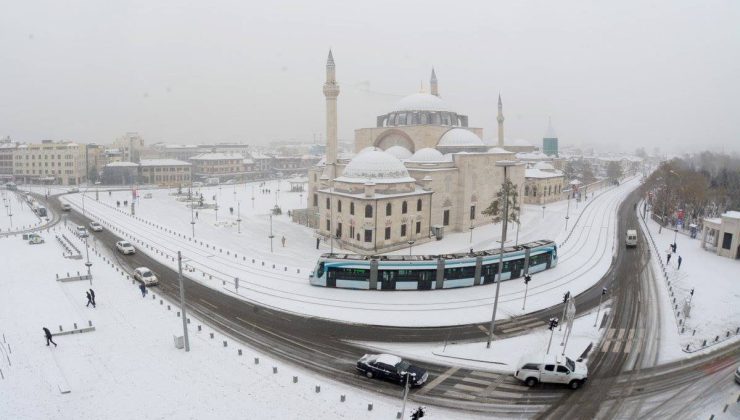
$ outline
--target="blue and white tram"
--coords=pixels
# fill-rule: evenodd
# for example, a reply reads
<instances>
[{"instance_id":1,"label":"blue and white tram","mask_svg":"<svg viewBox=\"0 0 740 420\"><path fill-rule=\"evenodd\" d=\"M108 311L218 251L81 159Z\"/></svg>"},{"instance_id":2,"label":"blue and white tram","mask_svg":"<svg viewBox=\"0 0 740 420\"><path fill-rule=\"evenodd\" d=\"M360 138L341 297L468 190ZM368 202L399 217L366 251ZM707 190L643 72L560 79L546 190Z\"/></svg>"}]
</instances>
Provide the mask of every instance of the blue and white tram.
<instances>
[{"instance_id":1,"label":"blue and white tram","mask_svg":"<svg viewBox=\"0 0 740 420\"><path fill-rule=\"evenodd\" d=\"M420 255L404 256L400 255L366 256L351 254L323 254L319 259L314 272L310 276L310 284L317 286L340 288L380 290L425 290L464 287L493 283L498 272L499 248L472 253L436 255ZM557 266L557 245L551 240L540 240L511 247L504 248L502 273L501 277L502 281L518 278L527 273L531 274Z\"/></svg>"}]
</instances>

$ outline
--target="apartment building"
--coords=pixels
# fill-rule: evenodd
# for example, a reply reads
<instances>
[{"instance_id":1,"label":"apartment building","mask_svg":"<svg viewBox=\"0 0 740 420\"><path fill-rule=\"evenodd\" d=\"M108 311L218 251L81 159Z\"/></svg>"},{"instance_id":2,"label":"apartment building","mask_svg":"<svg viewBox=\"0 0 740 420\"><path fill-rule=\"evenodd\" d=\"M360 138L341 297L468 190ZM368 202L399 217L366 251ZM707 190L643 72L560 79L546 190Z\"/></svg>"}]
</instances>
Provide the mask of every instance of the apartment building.
<instances>
[{"instance_id":1,"label":"apartment building","mask_svg":"<svg viewBox=\"0 0 740 420\"><path fill-rule=\"evenodd\" d=\"M141 183L148 184L155 184L160 186L173 187L190 185L191 177L192 164L190 163L174 159L141 159L139 166L139 179Z\"/></svg>"},{"instance_id":2,"label":"apartment building","mask_svg":"<svg viewBox=\"0 0 740 420\"><path fill-rule=\"evenodd\" d=\"M40 143L19 145L13 154L13 176L21 183L42 183L68 185L78 185L87 181L85 154L85 145L64 141L55 142L50 140L45 140Z\"/></svg>"}]
</instances>

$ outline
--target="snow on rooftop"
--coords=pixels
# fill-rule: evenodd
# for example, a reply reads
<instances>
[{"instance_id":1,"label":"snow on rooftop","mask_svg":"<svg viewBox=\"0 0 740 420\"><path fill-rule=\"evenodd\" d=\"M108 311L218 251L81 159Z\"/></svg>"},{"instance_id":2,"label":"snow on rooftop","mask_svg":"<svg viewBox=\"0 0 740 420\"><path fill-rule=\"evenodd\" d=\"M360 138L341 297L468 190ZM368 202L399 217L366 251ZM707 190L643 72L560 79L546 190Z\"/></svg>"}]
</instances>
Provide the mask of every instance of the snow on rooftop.
<instances>
[{"instance_id":1,"label":"snow on rooftop","mask_svg":"<svg viewBox=\"0 0 740 420\"><path fill-rule=\"evenodd\" d=\"M723 217L735 219L740 219L740 211L728 211L724 213L723 212L722 217Z\"/></svg>"},{"instance_id":2,"label":"snow on rooftop","mask_svg":"<svg viewBox=\"0 0 740 420\"><path fill-rule=\"evenodd\" d=\"M140 166L137 163L125 161L120 161L122 162L112 162L104 166L109 167L136 167Z\"/></svg>"},{"instance_id":3,"label":"snow on rooftop","mask_svg":"<svg viewBox=\"0 0 740 420\"><path fill-rule=\"evenodd\" d=\"M141 166L184 166L182 165L190 166L190 163L175 159L143 159L139 162Z\"/></svg>"},{"instance_id":4,"label":"snow on rooftop","mask_svg":"<svg viewBox=\"0 0 740 420\"><path fill-rule=\"evenodd\" d=\"M556 171L547 171L539 169L534 168L530 169L525 169L525 178L536 178L540 179L551 178L563 177L563 173L560 171L554 170Z\"/></svg>"},{"instance_id":5,"label":"snow on rooftop","mask_svg":"<svg viewBox=\"0 0 740 420\"><path fill-rule=\"evenodd\" d=\"M227 153L215 152L213 153L205 153L194 156L189 159L194 160L199 160L203 161L210 160L240 160L244 158L241 154L231 153Z\"/></svg>"},{"instance_id":6,"label":"snow on rooftop","mask_svg":"<svg viewBox=\"0 0 740 420\"><path fill-rule=\"evenodd\" d=\"M428 93L416 93L407 96L398 101L392 111L449 111L449 108L445 101L439 97Z\"/></svg>"}]
</instances>

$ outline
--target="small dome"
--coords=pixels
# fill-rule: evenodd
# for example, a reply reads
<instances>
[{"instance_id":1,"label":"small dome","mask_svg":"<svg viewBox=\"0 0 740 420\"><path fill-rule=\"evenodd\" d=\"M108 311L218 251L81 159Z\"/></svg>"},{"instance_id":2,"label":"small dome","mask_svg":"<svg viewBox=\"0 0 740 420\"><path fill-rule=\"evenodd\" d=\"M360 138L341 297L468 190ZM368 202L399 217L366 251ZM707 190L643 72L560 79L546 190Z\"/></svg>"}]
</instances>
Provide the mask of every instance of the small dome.
<instances>
[{"instance_id":1,"label":"small dome","mask_svg":"<svg viewBox=\"0 0 740 420\"><path fill-rule=\"evenodd\" d=\"M349 162L345 168L341 178L350 178L367 180L380 181L387 179L397 179L410 178L407 170L403 163L396 157L379 149L365 151L357 155Z\"/></svg>"},{"instance_id":2,"label":"small dome","mask_svg":"<svg viewBox=\"0 0 740 420\"><path fill-rule=\"evenodd\" d=\"M489 149L488 148L488 153L494 153L498 154L503 153L512 153L500 147L494 147Z\"/></svg>"},{"instance_id":3,"label":"small dome","mask_svg":"<svg viewBox=\"0 0 740 420\"><path fill-rule=\"evenodd\" d=\"M554 171L555 169L551 164L544 162L539 162L533 166L535 167L533 168L545 171Z\"/></svg>"},{"instance_id":4,"label":"small dome","mask_svg":"<svg viewBox=\"0 0 740 420\"><path fill-rule=\"evenodd\" d=\"M404 160L409 158L413 155L409 150L402 146L396 145L392 146L385 150L385 152L390 154L394 156L400 160Z\"/></svg>"},{"instance_id":5,"label":"small dome","mask_svg":"<svg viewBox=\"0 0 740 420\"><path fill-rule=\"evenodd\" d=\"M422 148L415 152L408 160L410 162L441 162L446 160L443 154L437 150L432 148Z\"/></svg>"},{"instance_id":6,"label":"small dome","mask_svg":"<svg viewBox=\"0 0 740 420\"><path fill-rule=\"evenodd\" d=\"M468 130L460 128L453 128L446 132L440 139L437 146L451 146L455 147L468 146L484 146L482 140L474 133Z\"/></svg>"},{"instance_id":7,"label":"small dome","mask_svg":"<svg viewBox=\"0 0 740 420\"><path fill-rule=\"evenodd\" d=\"M447 104L442 99L437 96L426 93L416 93L407 96L398 101L393 111L449 111Z\"/></svg>"}]
</instances>

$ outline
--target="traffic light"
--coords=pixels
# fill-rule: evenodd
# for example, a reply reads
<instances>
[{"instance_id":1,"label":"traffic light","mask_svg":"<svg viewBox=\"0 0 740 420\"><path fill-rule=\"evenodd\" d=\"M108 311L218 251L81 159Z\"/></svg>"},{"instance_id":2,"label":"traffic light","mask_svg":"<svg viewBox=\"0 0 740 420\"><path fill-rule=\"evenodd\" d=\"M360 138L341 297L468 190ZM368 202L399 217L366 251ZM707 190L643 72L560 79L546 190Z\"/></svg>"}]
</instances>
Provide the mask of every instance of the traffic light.
<instances>
[{"instance_id":1,"label":"traffic light","mask_svg":"<svg viewBox=\"0 0 740 420\"><path fill-rule=\"evenodd\" d=\"M690 292L691 296L693 296L694 292L694 288L692 288Z\"/></svg>"},{"instance_id":2,"label":"traffic light","mask_svg":"<svg viewBox=\"0 0 740 420\"><path fill-rule=\"evenodd\" d=\"M563 299L563 303L566 303L568 300L570 296L570 292L569 291L565 293Z\"/></svg>"},{"instance_id":3,"label":"traffic light","mask_svg":"<svg viewBox=\"0 0 740 420\"><path fill-rule=\"evenodd\" d=\"M607 289L605 286L602 290L602 295L606 295L607 293Z\"/></svg>"},{"instance_id":4,"label":"traffic light","mask_svg":"<svg viewBox=\"0 0 740 420\"><path fill-rule=\"evenodd\" d=\"M559 323L558 318L550 318L549 323L549 329L552 330L557 327Z\"/></svg>"},{"instance_id":5,"label":"traffic light","mask_svg":"<svg viewBox=\"0 0 740 420\"><path fill-rule=\"evenodd\" d=\"M529 275L525 275L524 278L525 285L527 284L529 284L527 283L531 281L531 276Z\"/></svg>"}]
</instances>

